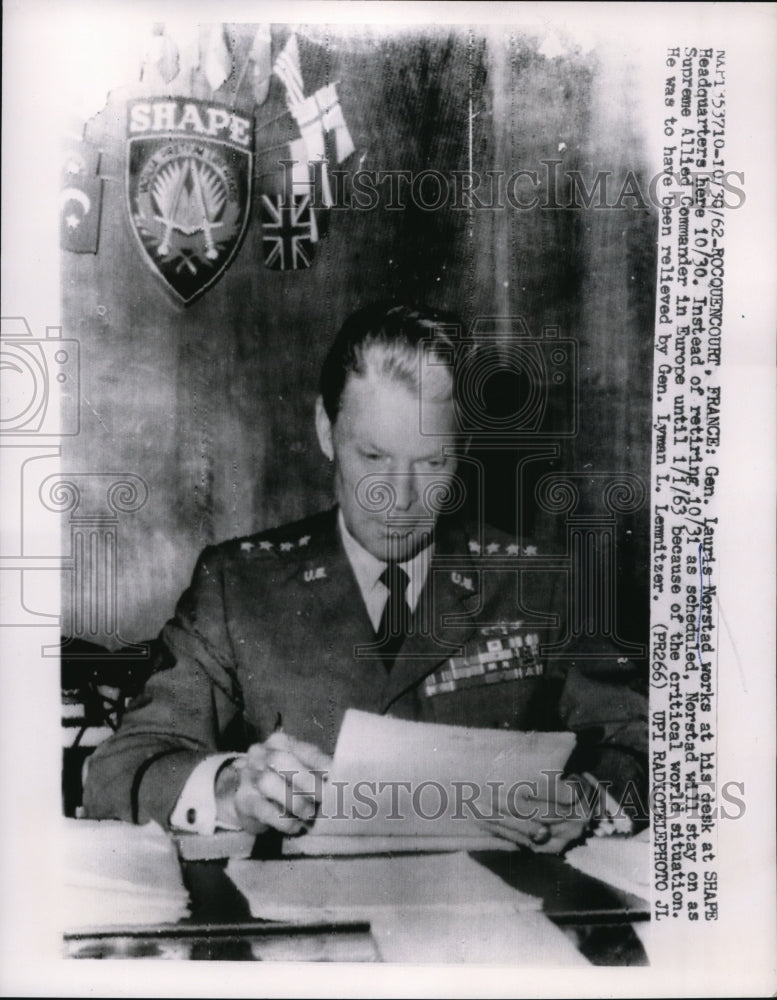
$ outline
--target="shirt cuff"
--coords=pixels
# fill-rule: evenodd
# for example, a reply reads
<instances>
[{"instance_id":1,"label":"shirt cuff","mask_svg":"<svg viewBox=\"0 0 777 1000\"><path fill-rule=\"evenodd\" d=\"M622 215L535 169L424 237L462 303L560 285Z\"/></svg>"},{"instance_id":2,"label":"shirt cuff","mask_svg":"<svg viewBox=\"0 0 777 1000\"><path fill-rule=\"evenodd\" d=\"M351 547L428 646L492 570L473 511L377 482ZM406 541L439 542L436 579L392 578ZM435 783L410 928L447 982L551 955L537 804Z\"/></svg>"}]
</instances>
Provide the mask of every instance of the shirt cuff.
<instances>
[{"instance_id":1,"label":"shirt cuff","mask_svg":"<svg viewBox=\"0 0 777 1000\"><path fill-rule=\"evenodd\" d=\"M592 819L592 831L595 836L601 837L616 834L629 835L633 832L634 826L632 818L625 813L614 798L610 795L605 786L589 773L583 772L581 776L596 793L597 801L597 808Z\"/></svg>"},{"instance_id":2,"label":"shirt cuff","mask_svg":"<svg viewBox=\"0 0 777 1000\"><path fill-rule=\"evenodd\" d=\"M212 835L217 828L221 829L236 830L241 828L216 822L217 808L215 790L215 782L217 773L225 764L242 756L234 753L223 753L208 756L195 767L184 786L170 818L170 826L176 830L205 835Z\"/></svg>"}]
</instances>

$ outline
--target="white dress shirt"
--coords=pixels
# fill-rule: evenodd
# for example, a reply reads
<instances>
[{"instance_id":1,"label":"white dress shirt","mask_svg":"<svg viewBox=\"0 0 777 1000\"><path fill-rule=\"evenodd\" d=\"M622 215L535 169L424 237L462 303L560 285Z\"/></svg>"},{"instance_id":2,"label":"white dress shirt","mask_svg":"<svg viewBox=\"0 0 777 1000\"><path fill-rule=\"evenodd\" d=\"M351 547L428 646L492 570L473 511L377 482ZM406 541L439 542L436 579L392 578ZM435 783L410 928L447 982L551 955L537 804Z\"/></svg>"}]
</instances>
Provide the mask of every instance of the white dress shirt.
<instances>
[{"instance_id":1,"label":"white dress shirt","mask_svg":"<svg viewBox=\"0 0 777 1000\"><path fill-rule=\"evenodd\" d=\"M374 629L378 631L389 590L379 579L387 565L367 551L350 533L345 524L342 511L338 510L338 526L345 551L352 568ZM398 564L407 574L409 578L405 596L410 610L414 611L426 580L433 551L433 546L428 546L417 554L413 559Z\"/></svg>"}]
</instances>

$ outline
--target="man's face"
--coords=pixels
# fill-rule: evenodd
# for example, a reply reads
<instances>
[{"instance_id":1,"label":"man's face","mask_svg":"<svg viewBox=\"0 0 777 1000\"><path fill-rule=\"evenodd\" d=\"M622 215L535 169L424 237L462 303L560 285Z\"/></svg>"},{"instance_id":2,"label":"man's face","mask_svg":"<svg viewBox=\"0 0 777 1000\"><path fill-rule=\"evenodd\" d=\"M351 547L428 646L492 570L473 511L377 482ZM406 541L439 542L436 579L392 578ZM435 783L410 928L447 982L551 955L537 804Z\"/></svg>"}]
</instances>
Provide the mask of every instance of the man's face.
<instances>
[{"instance_id":1,"label":"man's face","mask_svg":"<svg viewBox=\"0 0 777 1000\"><path fill-rule=\"evenodd\" d=\"M349 376L341 400L340 412L332 426L319 398L316 417L318 437L323 451L334 463L335 495L349 531L360 544L378 559L403 561L411 558L427 544L435 521L434 498L455 474L456 459L443 454L443 444L451 444L457 425L450 395L437 392L423 399L423 435L421 431L421 411L419 395L399 382L369 370L365 376Z\"/></svg>"}]
</instances>

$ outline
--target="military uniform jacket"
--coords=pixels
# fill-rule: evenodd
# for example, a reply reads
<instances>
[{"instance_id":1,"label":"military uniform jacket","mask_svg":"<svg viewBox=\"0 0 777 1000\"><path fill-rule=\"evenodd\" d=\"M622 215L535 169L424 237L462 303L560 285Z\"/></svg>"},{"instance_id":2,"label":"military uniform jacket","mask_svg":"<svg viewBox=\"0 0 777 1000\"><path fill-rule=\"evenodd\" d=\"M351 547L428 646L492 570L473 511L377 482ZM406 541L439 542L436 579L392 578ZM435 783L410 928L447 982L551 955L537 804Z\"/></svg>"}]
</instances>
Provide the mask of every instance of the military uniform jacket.
<instances>
[{"instance_id":1,"label":"military uniform jacket","mask_svg":"<svg viewBox=\"0 0 777 1000\"><path fill-rule=\"evenodd\" d=\"M569 766L611 783L611 794L618 795L633 781L644 789L648 705L636 685L634 667L611 656L571 655L555 656L552 647L563 634L564 575L544 568L534 549L495 531L471 535L462 526L438 524L433 558L411 629L390 672L385 668L375 634L337 528L335 509L281 528L207 548L198 559L191 584L162 633L168 662L150 677L143 694L129 707L119 731L99 747L91 759L84 799L89 816L166 823L193 768L210 753L243 749L270 736L280 716L285 731L332 754L343 715L348 707L410 719L473 726L576 731L579 743Z\"/></svg>"}]
</instances>

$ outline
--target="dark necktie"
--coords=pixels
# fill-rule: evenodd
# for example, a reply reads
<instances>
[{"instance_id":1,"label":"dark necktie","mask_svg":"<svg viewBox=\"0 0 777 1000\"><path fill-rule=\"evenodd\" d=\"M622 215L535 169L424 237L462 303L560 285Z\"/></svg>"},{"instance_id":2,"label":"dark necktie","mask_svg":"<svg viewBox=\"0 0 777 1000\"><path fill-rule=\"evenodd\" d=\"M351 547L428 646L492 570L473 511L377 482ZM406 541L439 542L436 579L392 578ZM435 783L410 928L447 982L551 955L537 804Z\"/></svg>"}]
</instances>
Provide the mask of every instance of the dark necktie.
<instances>
[{"instance_id":1,"label":"dark necktie","mask_svg":"<svg viewBox=\"0 0 777 1000\"><path fill-rule=\"evenodd\" d=\"M409 630L410 610L405 596L409 580L408 574L396 563L391 563L385 568L380 577L380 581L387 587L389 591L377 634L381 653L387 671L391 670L399 650Z\"/></svg>"}]
</instances>

